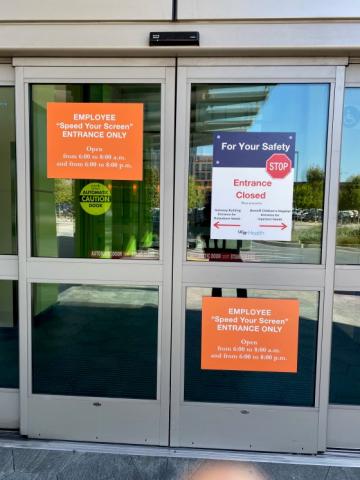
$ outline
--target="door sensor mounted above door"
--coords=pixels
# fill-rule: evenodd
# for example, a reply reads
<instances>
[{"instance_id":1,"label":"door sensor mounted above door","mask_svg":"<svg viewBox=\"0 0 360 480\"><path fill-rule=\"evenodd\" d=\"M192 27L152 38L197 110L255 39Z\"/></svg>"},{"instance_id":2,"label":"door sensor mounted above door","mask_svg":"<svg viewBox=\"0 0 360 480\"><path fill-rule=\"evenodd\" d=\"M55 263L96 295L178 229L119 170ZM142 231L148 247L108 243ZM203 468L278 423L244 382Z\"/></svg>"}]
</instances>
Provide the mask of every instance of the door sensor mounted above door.
<instances>
[{"instance_id":1,"label":"door sensor mounted above door","mask_svg":"<svg viewBox=\"0 0 360 480\"><path fill-rule=\"evenodd\" d=\"M199 32L150 32L150 36L149 43L150 46L199 46L200 42Z\"/></svg>"}]
</instances>

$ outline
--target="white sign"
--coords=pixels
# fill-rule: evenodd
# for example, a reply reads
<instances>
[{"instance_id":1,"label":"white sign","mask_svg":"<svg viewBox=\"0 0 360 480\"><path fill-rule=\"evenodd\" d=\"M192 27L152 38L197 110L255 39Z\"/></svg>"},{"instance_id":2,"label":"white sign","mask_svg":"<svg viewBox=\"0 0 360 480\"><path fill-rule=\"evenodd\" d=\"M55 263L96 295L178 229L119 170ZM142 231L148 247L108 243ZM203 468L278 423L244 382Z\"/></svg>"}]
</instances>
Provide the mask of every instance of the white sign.
<instances>
[{"instance_id":1,"label":"white sign","mask_svg":"<svg viewBox=\"0 0 360 480\"><path fill-rule=\"evenodd\" d=\"M211 239L266 240L280 240L287 241L291 240L294 172L295 133L218 132L214 134L214 147L212 177L211 232Z\"/></svg>"}]
</instances>

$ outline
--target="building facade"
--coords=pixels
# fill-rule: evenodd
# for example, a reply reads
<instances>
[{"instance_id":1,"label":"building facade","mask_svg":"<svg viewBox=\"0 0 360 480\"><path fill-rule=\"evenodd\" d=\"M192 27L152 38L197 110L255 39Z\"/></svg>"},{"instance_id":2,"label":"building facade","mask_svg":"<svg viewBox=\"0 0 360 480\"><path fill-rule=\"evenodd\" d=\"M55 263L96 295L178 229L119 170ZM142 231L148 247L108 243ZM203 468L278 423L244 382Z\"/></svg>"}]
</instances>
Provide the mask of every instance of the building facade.
<instances>
[{"instance_id":1,"label":"building facade","mask_svg":"<svg viewBox=\"0 0 360 480\"><path fill-rule=\"evenodd\" d=\"M231 0L85 1L4 0L0 18L0 196L2 208L0 251L0 428L18 430L31 438L79 440L160 446L308 453L322 452L329 448L360 449L360 439L360 222L360 6L352 0L336 1ZM219 138L234 139L236 145L257 138L279 162L290 162L286 189L276 175L245 183L244 174L258 178L259 170L237 157L215 152ZM262 337L239 327L227 342L206 324L207 319L226 324L268 324L266 332L278 338L264 346ZM273 189L277 208L266 202L246 202L253 190L239 190L240 208L226 202L233 186L253 187L257 181ZM215 169L223 161L230 162L237 176L228 184L217 176L215 201ZM251 217L261 223L255 233L234 222ZM280 317L256 317L260 304L264 312L277 305ZM235 307L247 310L244 320L229 314ZM150 33L158 35L163 41L150 46ZM233 233L215 233L229 227L236 227ZM292 142L283 143L286 133Z\"/></svg>"}]
</instances>

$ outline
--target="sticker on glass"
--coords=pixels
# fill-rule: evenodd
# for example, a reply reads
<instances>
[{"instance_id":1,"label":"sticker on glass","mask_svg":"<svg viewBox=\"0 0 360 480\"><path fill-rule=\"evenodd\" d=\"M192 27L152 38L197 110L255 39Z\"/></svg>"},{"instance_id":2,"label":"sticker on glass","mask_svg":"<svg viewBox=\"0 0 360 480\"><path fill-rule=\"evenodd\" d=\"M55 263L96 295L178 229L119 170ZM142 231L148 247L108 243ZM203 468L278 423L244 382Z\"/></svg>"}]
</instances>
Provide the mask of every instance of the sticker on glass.
<instances>
[{"instance_id":1,"label":"sticker on glass","mask_svg":"<svg viewBox=\"0 0 360 480\"><path fill-rule=\"evenodd\" d=\"M101 215L106 213L109 209L111 205L111 193L110 189L103 184L95 182L90 183L83 187L80 193L80 204L83 210L87 213L91 215Z\"/></svg>"}]
</instances>

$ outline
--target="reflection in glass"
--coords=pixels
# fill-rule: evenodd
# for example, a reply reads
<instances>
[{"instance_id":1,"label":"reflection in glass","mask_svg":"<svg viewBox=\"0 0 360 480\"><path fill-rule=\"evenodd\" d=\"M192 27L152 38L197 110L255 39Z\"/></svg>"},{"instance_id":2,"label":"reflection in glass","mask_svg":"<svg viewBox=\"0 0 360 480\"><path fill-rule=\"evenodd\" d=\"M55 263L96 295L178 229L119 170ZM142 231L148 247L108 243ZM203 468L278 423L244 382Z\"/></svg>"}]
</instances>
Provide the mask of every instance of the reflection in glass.
<instances>
[{"instance_id":1,"label":"reflection in glass","mask_svg":"<svg viewBox=\"0 0 360 480\"><path fill-rule=\"evenodd\" d=\"M31 111L32 195L32 255L42 257L79 258L110 258L117 259L126 258L159 259L160 170L160 85L152 84L100 84L84 85L32 85L31 90ZM46 170L46 102L103 102L144 103L144 120L143 181L132 181L47 179ZM83 187L92 182L103 183L111 192L111 208L104 214L95 216L87 213L80 207L80 193Z\"/></svg>"},{"instance_id":2,"label":"reflection in glass","mask_svg":"<svg viewBox=\"0 0 360 480\"><path fill-rule=\"evenodd\" d=\"M338 212L337 239L336 260L337 264L360 264L360 164L359 160L360 140L360 88L346 88L344 102L342 149L340 171L339 201Z\"/></svg>"},{"instance_id":3,"label":"reflection in glass","mask_svg":"<svg viewBox=\"0 0 360 480\"><path fill-rule=\"evenodd\" d=\"M0 255L17 255L16 220L16 162L15 139L15 110L14 87L7 87L1 86L0 91L0 192L1 216Z\"/></svg>"},{"instance_id":4,"label":"reflection in glass","mask_svg":"<svg viewBox=\"0 0 360 480\"><path fill-rule=\"evenodd\" d=\"M288 291L215 288L187 288L186 307L185 350L185 373L184 396L185 401L202 402L276 405L293 406L313 406L315 395L316 363L319 297L318 292L306 291ZM203 296L211 296L261 298L292 298L299 299L300 307L298 373L293 373L201 370L201 320L202 300Z\"/></svg>"},{"instance_id":5,"label":"reflection in glass","mask_svg":"<svg viewBox=\"0 0 360 480\"><path fill-rule=\"evenodd\" d=\"M329 97L329 84L196 84L192 89L190 147L188 190L188 218L187 259L191 261L222 261L319 264L321 260L321 247L324 200L324 185ZM212 178L212 143L213 133L219 131L280 132L296 132L295 175L293 210L293 226L291 242L281 242L222 240L215 241L210 239L211 186Z\"/></svg>"},{"instance_id":6,"label":"reflection in glass","mask_svg":"<svg viewBox=\"0 0 360 480\"><path fill-rule=\"evenodd\" d=\"M360 405L360 292L344 292L335 292L334 299L332 340L331 374L330 381L330 403L337 404Z\"/></svg>"},{"instance_id":7,"label":"reflection in glass","mask_svg":"<svg viewBox=\"0 0 360 480\"><path fill-rule=\"evenodd\" d=\"M157 390L158 287L126 287L90 285L34 284L32 288L32 367L33 393L44 394L122 398L155 399Z\"/></svg>"},{"instance_id":8,"label":"reflection in glass","mask_svg":"<svg viewBox=\"0 0 360 480\"><path fill-rule=\"evenodd\" d=\"M0 360L1 364L0 375L0 388L19 388L19 346L18 323L18 314L17 281L1 280L0 283Z\"/></svg>"}]
</instances>

